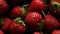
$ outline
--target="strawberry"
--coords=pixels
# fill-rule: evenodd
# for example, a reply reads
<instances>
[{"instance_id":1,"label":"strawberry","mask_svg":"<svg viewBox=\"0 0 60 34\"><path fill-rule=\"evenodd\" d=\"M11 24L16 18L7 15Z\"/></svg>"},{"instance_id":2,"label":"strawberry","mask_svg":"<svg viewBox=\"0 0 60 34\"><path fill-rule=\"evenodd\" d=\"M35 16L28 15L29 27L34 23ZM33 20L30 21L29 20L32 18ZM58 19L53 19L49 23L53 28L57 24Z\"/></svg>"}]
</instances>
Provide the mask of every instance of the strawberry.
<instances>
[{"instance_id":1,"label":"strawberry","mask_svg":"<svg viewBox=\"0 0 60 34\"><path fill-rule=\"evenodd\" d=\"M25 20L27 24L28 25L32 27L32 29L38 30L36 28L38 27L38 23L40 23L42 19L42 16L37 12L29 12L25 18Z\"/></svg>"},{"instance_id":2,"label":"strawberry","mask_svg":"<svg viewBox=\"0 0 60 34\"><path fill-rule=\"evenodd\" d=\"M50 12L54 15L60 15L60 0L51 0L50 5L49 3L49 8Z\"/></svg>"},{"instance_id":3,"label":"strawberry","mask_svg":"<svg viewBox=\"0 0 60 34\"><path fill-rule=\"evenodd\" d=\"M24 13L25 11L24 7L20 6L15 6L17 7L14 7L10 14L10 17L13 18L21 17Z\"/></svg>"},{"instance_id":4,"label":"strawberry","mask_svg":"<svg viewBox=\"0 0 60 34\"><path fill-rule=\"evenodd\" d=\"M12 21L12 20L8 18L4 18L2 21L1 26L2 24L1 30L6 32L7 31L8 31L12 34L20 34L21 33L22 34L25 30L26 28L24 24L23 23L19 23L22 22L22 19L20 22L20 19L18 24L18 22L14 21Z\"/></svg>"},{"instance_id":5,"label":"strawberry","mask_svg":"<svg viewBox=\"0 0 60 34\"><path fill-rule=\"evenodd\" d=\"M51 33L54 34L60 34L60 30L55 30Z\"/></svg>"},{"instance_id":6,"label":"strawberry","mask_svg":"<svg viewBox=\"0 0 60 34\"><path fill-rule=\"evenodd\" d=\"M32 0L32 1L29 6L28 9L28 11L41 11L46 9L46 4L42 1L44 0Z\"/></svg>"},{"instance_id":7,"label":"strawberry","mask_svg":"<svg viewBox=\"0 0 60 34\"><path fill-rule=\"evenodd\" d=\"M8 11L9 7L6 1L4 0L0 0L0 15L2 15L6 13Z\"/></svg>"},{"instance_id":8,"label":"strawberry","mask_svg":"<svg viewBox=\"0 0 60 34\"><path fill-rule=\"evenodd\" d=\"M0 34L4 34L4 32L0 30Z\"/></svg>"},{"instance_id":9,"label":"strawberry","mask_svg":"<svg viewBox=\"0 0 60 34\"><path fill-rule=\"evenodd\" d=\"M42 34L39 32L35 32L32 34Z\"/></svg>"},{"instance_id":10,"label":"strawberry","mask_svg":"<svg viewBox=\"0 0 60 34\"><path fill-rule=\"evenodd\" d=\"M57 1L60 3L60 0Z\"/></svg>"},{"instance_id":11,"label":"strawberry","mask_svg":"<svg viewBox=\"0 0 60 34\"><path fill-rule=\"evenodd\" d=\"M17 21L12 21L12 22L9 27L9 32L12 34L23 34L24 33L26 29L25 25L21 24L24 22L18 19Z\"/></svg>"},{"instance_id":12,"label":"strawberry","mask_svg":"<svg viewBox=\"0 0 60 34\"><path fill-rule=\"evenodd\" d=\"M46 31L50 33L51 32L57 28L59 27L59 23L57 19L53 16L50 14L48 14L45 18L45 25Z\"/></svg>"},{"instance_id":13,"label":"strawberry","mask_svg":"<svg viewBox=\"0 0 60 34\"><path fill-rule=\"evenodd\" d=\"M11 19L7 18L5 18L1 20L2 23L1 24L2 28L1 26L1 30L6 31L8 30L10 22L11 23L12 23Z\"/></svg>"}]
</instances>

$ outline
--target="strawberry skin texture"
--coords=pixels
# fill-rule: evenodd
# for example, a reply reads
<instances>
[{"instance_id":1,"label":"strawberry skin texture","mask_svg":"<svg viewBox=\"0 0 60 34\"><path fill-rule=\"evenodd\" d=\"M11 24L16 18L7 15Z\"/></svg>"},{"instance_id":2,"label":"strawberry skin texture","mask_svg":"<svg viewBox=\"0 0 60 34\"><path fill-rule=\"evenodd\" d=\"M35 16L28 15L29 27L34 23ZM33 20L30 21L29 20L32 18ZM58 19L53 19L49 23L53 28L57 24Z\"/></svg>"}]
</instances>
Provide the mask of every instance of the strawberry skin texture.
<instances>
[{"instance_id":1,"label":"strawberry skin texture","mask_svg":"<svg viewBox=\"0 0 60 34\"><path fill-rule=\"evenodd\" d=\"M60 30L55 30L51 33L54 34L60 34Z\"/></svg>"},{"instance_id":2,"label":"strawberry skin texture","mask_svg":"<svg viewBox=\"0 0 60 34\"><path fill-rule=\"evenodd\" d=\"M19 6L15 6L17 7L14 7L10 14L10 17L13 18L21 17L22 15L22 11L24 11L20 9L23 7Z\"/></svg>"},{"instance_id":3,"label":"strawberry skin texture","mask_svg":"<svg viewBox=\"0 0 60 34\"><path fill-rule=\"evenodd\" d=\"M5 31L8 30L10 22L11 23L13 22L8 18L4 18L3 21L2 25L1 30Z\"/></svg>"},{"instance_id":4,"label":"strawberry skin texture","mask_svg":"<svg viewBox=\"0 0 60 34\"><path fill-rule=\"evenodd\" d=\"M8 10L9 8L9 6L5 0L0 0L0 15L1 15L5 14Z\"/></svg>"},{"instance_id":5,"label":"strawberry skin texture","mask_svg":"<svg viewBox=\"0 0 60 34\"><path fill-rule=\"evenodd\" d=\"M60 0L57 1L60 3Z\"/></svg>"},{"instance_id":6,"label":"strawberry skin texture","mask_svg":"<svg viewBox=\"0 0 60 34\"><path fill-rule=\"evenodd\" d=\"M42 19L42 16L37 12L29 12L25 18L26 23L34 29L36 29L38 25L38 23L40 23Z\"/></svg>"},{"instance_id":7,"label":"strawberry skin texture","mask_svg":"<svg viewBox=\"0 0 60 34\"><path fill-rule=\"evenodd\" d=\"M25 32L26 28L26 27L19 23L16 23L14 20L13 23L10 24L9 30L11 34L23 34Z\"/></svg>"},{"instance_id":8,"label":"strawberry skin texture","mask_svg":"<svg viewBox=\"0 0 60 34\"><path fill-rule=\"evenodd\" d=\"M46 6L44 2L42 1L44 0L33 0L30 4L28 8L28 11L39 11L47 9L46 8Z\"/></svg>"},{"instance_id":9,"label":"strawberry skin texture","mask_svg":"<svg viewBox=\"0 0 60 34\"><path fill-rule=\"evenodd\" d=\"M35 32L32 34L42 34L39 32Z\"/></svg>"},{"instance_id":10,"label":"strawberry skin texture","mask_svg":"<svg viewBox=\"0 0 60 34\"><path fill-rule=\"evenodd\" d=\"M45 27L48 32L52 32L55 28L59 27L59 23L56 18L49 14L45 17Z\"/></svg>"},{"instance_id":11,"label":"strawberry skin texture","mask_svg":"<svg viewBox=\"0 0 60 34\"><path fill-rule=\"evenodd\" d=\"M4 34L4 32L0 30L0 34Z\"/></svg>"}]
</instances>

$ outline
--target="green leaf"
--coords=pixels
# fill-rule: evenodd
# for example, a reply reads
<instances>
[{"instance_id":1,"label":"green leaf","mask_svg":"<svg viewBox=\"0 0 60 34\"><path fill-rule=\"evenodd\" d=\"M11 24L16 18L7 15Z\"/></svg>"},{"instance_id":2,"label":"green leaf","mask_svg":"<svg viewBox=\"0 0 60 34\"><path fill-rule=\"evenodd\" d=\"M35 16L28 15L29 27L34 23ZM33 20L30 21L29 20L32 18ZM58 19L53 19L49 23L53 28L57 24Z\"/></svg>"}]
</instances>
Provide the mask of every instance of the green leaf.
<instances>
[{"instance_id":1,"label":"green leaf","mask_svg":"<svg viewBox=\"0 0 60 34\"><path fill-rule=\"evenodd\" d=\"M25 27L25 24L23 20L20 20L22 19L18 17L15 19L13 20L16 21L16 22L24 25Z\"/></svg>"}]
</instances>

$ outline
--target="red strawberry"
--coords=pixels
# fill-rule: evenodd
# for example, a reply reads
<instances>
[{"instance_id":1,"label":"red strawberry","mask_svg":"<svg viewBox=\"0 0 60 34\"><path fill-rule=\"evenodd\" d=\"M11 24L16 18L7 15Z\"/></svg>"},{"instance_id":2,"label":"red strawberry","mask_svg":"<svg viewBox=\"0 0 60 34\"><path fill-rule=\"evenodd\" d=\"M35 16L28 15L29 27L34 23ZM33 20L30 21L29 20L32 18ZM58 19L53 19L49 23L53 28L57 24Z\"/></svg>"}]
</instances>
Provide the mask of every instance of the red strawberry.
<instances>
[{"instance_id":1,"label":"red strawberry","mask_svg":"<svg viewBox=\"0 0 60 34\"><path fill-rule=\"evenodd\" d=\"M32 34L42 34L39 32L35 32Z\"/></svg>"},{"instance_id":2,"label":"red strawberry","mask_svg":"<svg viewBox=\"0 0 60 34\"><path fill-rule=\"evenodd\" d=\"M4 0L0 0L0 15L2 15L6 13L9 8L9 7L6 1Z\"/></svg>"},{"instance_id":3,"label":"red strawberry","mask_svg":"<svg viewBox=\"0 0 60 34\"><path fill-rule=\"evenodd\" d=\"M60 0L51 0L49 7L50 10L52 14L56 15L60 15Z\"/></svg>"},{"instance_id":4,"label":"red strawberry","mask_svg":"<svg viewBox=\"0 0 60 34\"><path fill-rule=\"evenodd\" d=\"M55 30L51 33L54 34L60 34L60 30Z\"/></svg>"},{"instance_id":5,"label":"red strawberry","mask_svg":"<svg viewBox=\"0 0 60 34\"><path fill-rule=\"evenodd\" d=\"M53 16L49 14L45 17L45 27L47 31L47 32L51 32L58 27L59 27L59 23L57 19Z\"/></svg>"},{"instance_id":6,"label":"red strawberry","mask_svg":"<svg viewBox=\"0 0 60 34\"><path fill-rule=\"evenodd\" d=\"M33 0L30 4L28 8L28 11L39 11L47 9L46 8L46 4L42 1L44 0Z\"/></svg>"},{"instance_id":7,"label":"red strawberry","mask_svg":"<svg viewBox=\"0 0 60 34\"><path fill-rule=\"evenodd\" d=\"M15 18L20 17L24 14L25 10L22 6L18 6L14 7L10 14L11 19L12 18Z\"/></svg>"},{"instance_id":8,"label":"red strawberry","mask_svg":"<svg viewBox=\"0 0 60 34\"><path fill-rule=\"evenodd\" d=\"M36 29L38 25L37 24L41 22L42 18L42 16L37 12L29 12L25 18L26 23L34 29L38 30Z\"/></svg>"},{"instance_id":9,"label":"red strawberry","mask_svg":"<svg viewBox=\"0 0 60 34\"><path fill-rule=\"evenodd\" d=\"M22 24L22 21L19 20L19 22L14 21L10 24L9 29L10 33L13 34L23 34L24 33L26 29L25 25Z\"/></svg>"},{"instance_id":10,"label":"red strawberry","mask_svg":"<svg viewBox=\"0 0 60 34\"><path fill-rule=\"evenodd\" d=\"M5 18L0 21L2 22L1 25L2 25L1 30L5 31L8 30L10 22L11 24L12 22L9 18Z\"/></svg>"},{"instance_id":11,"label":"red strawberry","mask_svg":"<svg viewBox=\"0 0 60 34\"><path fill-rule=\"evenodd\" d=\"M60 3L60 0L57 1Z\"/></svg>"},{"instance_id":12,"label":"red strawberry","mask_svg":"<svg viewBox=\"0 0 60 34\"><path fill-rule=\"evenodd\" d=\"M4 34L4 32L0 30L0 34Z\"/></svg>"}]
</instances>

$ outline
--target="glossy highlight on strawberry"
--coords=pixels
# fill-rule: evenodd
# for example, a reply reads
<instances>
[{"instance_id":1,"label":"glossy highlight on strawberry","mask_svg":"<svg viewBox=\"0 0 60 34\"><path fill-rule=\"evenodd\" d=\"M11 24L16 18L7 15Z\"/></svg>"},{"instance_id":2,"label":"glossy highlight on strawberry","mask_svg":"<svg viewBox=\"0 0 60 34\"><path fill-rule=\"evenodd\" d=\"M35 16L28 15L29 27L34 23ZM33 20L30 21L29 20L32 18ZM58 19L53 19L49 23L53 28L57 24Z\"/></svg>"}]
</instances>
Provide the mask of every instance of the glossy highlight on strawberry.
<instances>
[{"instance_id":1,"label":"glossy highlight on strawberry","mask_svg":"<svg viewBox=\"0 0 60 34\"><path fill-rule=\"evenodd\" d=\"M5 0L0 0L0 15L1 15L5 14L8 10L9 8L9 6Z\"/></svg>"},{"instance_id":2,"label":"glossy highlight on strawberry","mask_svg":"<svg viewBox=\"0 0 60 34\"><path fill-rule=\"evenodd\" d=\"M54 34L60 34L60 30L55 30L51 33Z\"/></svg>"},{"instance_id":3,"label":"glossy highlight on strawberry","mask_svg":"<svg viewBox=\"0 0 60 34\"><path fill-rule=\"evenodd\" d=\"M35 32L32 34L42 34L39 32Z\"/></svg>"},{"instance_id":4,"label":"glossy highlight on strawberry","mask_svg":"<svg viewBox=\"0 0 60 34\"><path fill-rule=\"evenodd\" d=\"M9 28L9 26L12 22L12 20L8 18L5 18L1 20L2 22L0 24L2 25L1 30L3 31L7 31ZM7 23L7 21L8 21L8 22Z\"/></svg>"},{"instance_id":5,"label":"glossy highlight on strawberry","mask_svg":"<svg viewBox=\"0 0 60 34\"><path fill-rule=\"evenodd\" d=\"M19 34L22 33L20 34L24 33L24 32L26 28L26 27L21 24L19 24L15 22L13 22L10 26L9 30L11 34L12 33L15 34L13 33L18 34Z\"/></svg>"},{"instance_id":6,"label":"glossy highlight on strawberry","mask_svg":"<svg viewBox=\"0 0 60 34\"><path fill-rule=\"evenodd\" d=\"M51 32L57 28L59 27L59 23L57 19L53 16L50 14L48 14L45 18L45 27L47 31L47 32Z\"/></svg>"},{"instance_id":7,"label":"glossy highlight on strawberry","mask_svg":"<svg viewBox=\"0 0 60 34\"><path fill-rule=\"evenodd\" d=\"M32 1L29 6L28 9L28 11L41 11L46 9L46 4L42 1L44 0L32 0Z\"/></svg>"},{"instance_id":8,"label":"glossy highlight on strawberry","mask_svg":"<svg viewBox=\"0 0 60 34\"><path fill-rule=\"evenodd\" d=\"M54 15L60 15L60 0L51 0L50 5L49 3L49 8L50 12Z\"/></svg>"},{"instance_id":9,"label":"glossy highlight on strawberry","mask_svg":"<svg viewBox=\"0 0 60 34\"><path fill-rule=\"evenodd\" d=\"M25 11L24 7L20 6L15 6L17 7L14 7L10 14L10 17L13 18L21 17L24 13Z\"/></svg>"},{"instance_id":10,"label":"glossy highlight on strawberry","mask_svg":"<svg viewBox=\"0 0 60 34\"><path fill-rule=\"evenodd\" d=\"M12 34L24 34L24 33L26 30L26 26L25 26L23 21L22 20L16 21L15 20L13 21L12 22L9 26L9 32Z\"/></svg>"},{"instance_id":11,"label":"glossy highlight on strawberry","mask_svg":"<svg viewBox=\"0 0 60 34\"><path fill-rule=\"evenodd\" d=\"M4 34L5 33L1 30L0 29L0 34Z\"/></svg>"},{"instance_id":12,"label":"glossy highlight on strawberry","mask_svg":"<svg viewBox=\"0 0 60 34\"><path fill-rule=\"evenodd\" d=\"M42 16L37 12L29 12L25 18L26 23L34 29L38 27L38 23L40 23L42 19Z\"/></svg>"}]
</instances>

